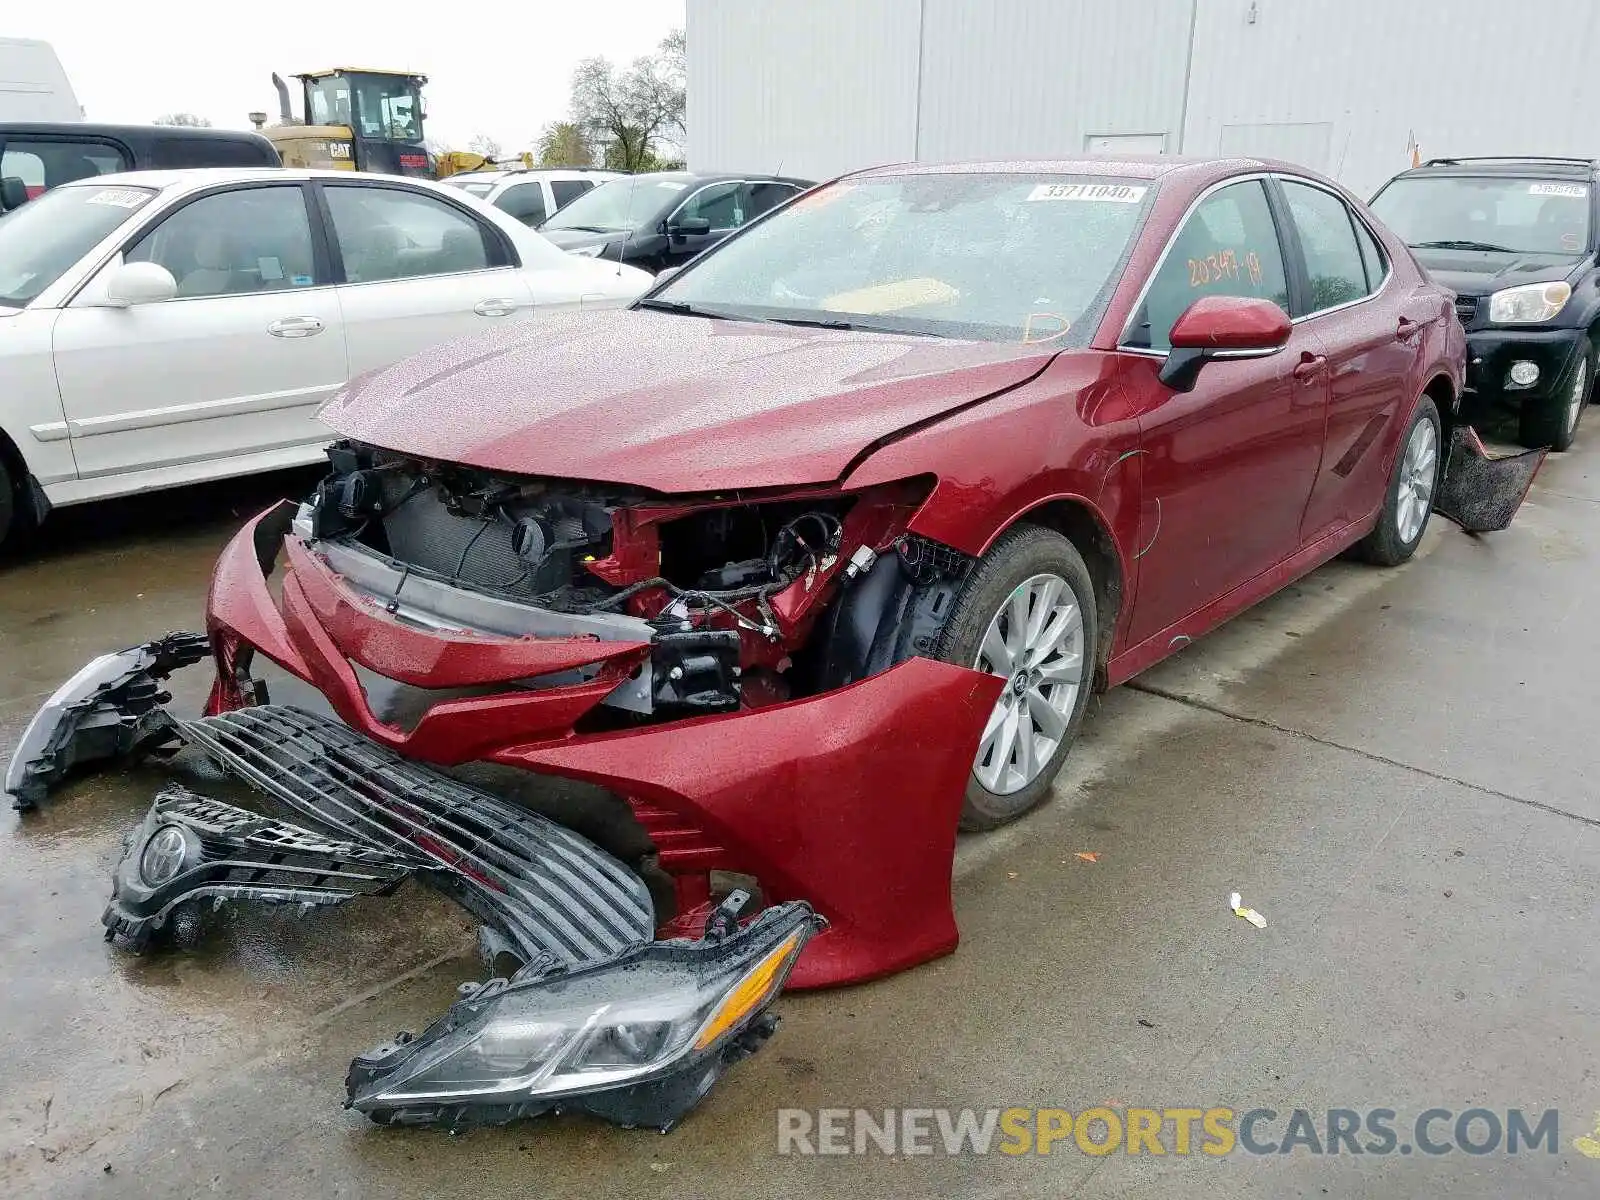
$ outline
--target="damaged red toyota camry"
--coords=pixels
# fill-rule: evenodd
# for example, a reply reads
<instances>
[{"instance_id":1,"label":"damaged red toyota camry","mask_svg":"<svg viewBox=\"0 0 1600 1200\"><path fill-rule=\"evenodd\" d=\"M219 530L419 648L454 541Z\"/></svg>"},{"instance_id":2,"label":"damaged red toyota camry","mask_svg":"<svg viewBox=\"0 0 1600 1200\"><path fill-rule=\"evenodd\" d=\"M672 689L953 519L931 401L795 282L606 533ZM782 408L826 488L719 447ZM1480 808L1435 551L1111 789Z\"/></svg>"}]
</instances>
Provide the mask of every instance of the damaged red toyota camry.
<instances>
[{"instance_id":1,"label":"damaged red toyota camry","mask_svg":"<svg viewBox=\"0 0 1600 1200\"><path fill-rule=\"evenodd\" d=\"M207 760L252 789L248 805L206 794L198 776L163 790L117 871L106 934L134 950L189 938L224 900L323 905L390 891L408 875L442 888L481 918L485 956L515 969L474 985L430 1028L357 1057L348 1102L382 1121L459 1124L576 1108L627 1124L671 1125L771 1029L779 990L868 980L951 951L958 942L949 889L956 832L1001 826L1041 802L1071 751L1091 692L1123 681L1345 549L1385 565L1411 557L1436 505L1475 530L1505 526L1530 482L1539 455L1490 462L1456 420L1465 342L1448 293L1428 282L1405 247L1340 187L1282 163L1150 159L891 167L859 173L813 190L702 256L626 312L566 314L435 349L353 383L322 414L341 437L314 494L255 518L220 556L202 635L176 634L94 661L50 699L23 738L6 779L21 808L36 804L71 768L159 750ZM209 654L217 674L204 717L169 715L159 681ZM316 687L338 719L269 702L263 659Z\"/></svg>"}]
</instances>

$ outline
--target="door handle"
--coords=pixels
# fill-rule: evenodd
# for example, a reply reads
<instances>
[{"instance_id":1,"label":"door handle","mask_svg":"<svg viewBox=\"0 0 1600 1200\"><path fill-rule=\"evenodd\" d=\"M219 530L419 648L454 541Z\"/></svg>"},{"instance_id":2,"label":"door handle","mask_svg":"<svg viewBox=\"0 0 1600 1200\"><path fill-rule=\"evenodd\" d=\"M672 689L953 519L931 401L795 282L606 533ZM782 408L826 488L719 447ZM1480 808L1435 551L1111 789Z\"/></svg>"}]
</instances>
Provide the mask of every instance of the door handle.
<instances>
[{"instance_id":1,"label":"door handle","mask_svg":"<svg viewBox=\"0 0 1600 1200\"><path fill-rule=\"evenodd\" d=\"M486 299L475 305L473 311L478 315L488 317L498 317L507 315L516 310L528 306L527 302L507 297Z\"/></svg>"},{"instance_id":2,"label":"door handle","mask_svg":"<svg viewBox=\"0 0 1600 1200\"><path fill-rule=\"evenodd\" d=\"M1419 334L1422 328L1421 323L1402 316L1398 320L1396 332L1396 340L1404 342L1409 342Z\"/></svg>"},{"instance_id":3,"label":"door handle","mask_svg":"<svg viewBox=\"0 0 1600 1200\"><path fill-rule=\"evenodd\" d=\"M323 331L325 327L320 319L308 316L282 318L268 325L267 330L273 336L284 338L300 338L312 336Z\"/></svg>"},{"instance_id":4,"label":"door handle","mask_svg":"<svg viewBox=\"0 0 1600 1200\"><path fill-rule=\"evenodd\" d=\"M1310 381L1323 372L1327 363L1326 355L1313 354L1308 351L1302 353L1301 361L1293 368L1293 375L1296 380L1304 382Z\"/></svg>"}]
</instances>

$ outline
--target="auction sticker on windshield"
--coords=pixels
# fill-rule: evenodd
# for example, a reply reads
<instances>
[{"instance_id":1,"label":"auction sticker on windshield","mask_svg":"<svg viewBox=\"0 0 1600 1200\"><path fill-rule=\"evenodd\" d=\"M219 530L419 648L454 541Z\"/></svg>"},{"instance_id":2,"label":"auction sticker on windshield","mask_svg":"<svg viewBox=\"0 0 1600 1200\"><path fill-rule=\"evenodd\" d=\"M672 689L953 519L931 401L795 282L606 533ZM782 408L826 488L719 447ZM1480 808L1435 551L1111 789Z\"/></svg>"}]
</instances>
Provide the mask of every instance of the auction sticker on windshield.
<instances>
[{"instance_id":1,"label":"auction sticker on windshield","mask_svg":"<svg viewBox=\"0 0 1600 1200\"><path fill-rule=\"evenodd\" d=\"M112 206L130 209L138 208L150 198L150 193L131 189L105 189L88 198L87 203Z\"/></svg>"},{"instance_id":2,"label":"auction sticker on windshield","mask_svg":"<svg viewBox=\"0 0 1600 1200\"><path fill-rule=\"evenodd\" d=\"M1069 184L1039 184L1026 197L1026 201L1085 201L1139 203L1148 189L1142 185L1073 183Z\"/></svg>"},{"instance_id":3,"label":"auction sticker on windshield","mask_svg":"<svg viewBox=\"0 0 1600 1200\"><path fill-rule=\"evenodd\" d=\"M1585 197L1588 192L1586 185L1546 182L1535 182L1530 185L1528 194L1540 196Z\"/></svg>"}]
</instances>

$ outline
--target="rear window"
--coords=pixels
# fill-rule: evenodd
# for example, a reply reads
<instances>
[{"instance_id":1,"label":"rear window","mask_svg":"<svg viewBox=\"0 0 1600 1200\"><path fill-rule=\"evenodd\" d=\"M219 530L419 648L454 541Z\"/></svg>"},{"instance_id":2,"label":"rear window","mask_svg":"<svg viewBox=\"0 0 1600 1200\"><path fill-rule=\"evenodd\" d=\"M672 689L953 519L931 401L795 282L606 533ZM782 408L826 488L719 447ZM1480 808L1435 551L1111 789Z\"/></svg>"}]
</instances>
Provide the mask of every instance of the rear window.
<instances>
[{"instance_id":1,"label":"rear window","mask_svg":"<svg viewBox=\"0 0 1600 1200\"><path fill-rule=\"evenodd\" d=\"M557 209L564 207L593 186L592 181L585 180L552 181L551 187L555 203Z\"/></svg>"},{"instance_id":2,"label":"rear window","mask_svg":"<svg viewBox=\"0 0 1600 1200\"><path fill-rule=\"evenodd\" d=\"M279 165L267 148L250 139L158 137L152 141L151 166L166 169L197 167L254 167Z\"/></svg>"}]
</instances>

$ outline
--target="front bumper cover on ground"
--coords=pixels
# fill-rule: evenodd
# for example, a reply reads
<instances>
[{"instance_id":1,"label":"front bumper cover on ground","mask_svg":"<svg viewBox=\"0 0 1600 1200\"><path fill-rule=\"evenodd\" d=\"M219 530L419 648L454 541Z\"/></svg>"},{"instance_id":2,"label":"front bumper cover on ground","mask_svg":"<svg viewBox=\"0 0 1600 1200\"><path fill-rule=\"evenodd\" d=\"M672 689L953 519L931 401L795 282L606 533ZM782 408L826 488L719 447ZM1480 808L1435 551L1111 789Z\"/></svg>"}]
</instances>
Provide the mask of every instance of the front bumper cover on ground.
<instances>
[{"instance_id":1,"label":"front bumper cover on ground","mask_svg":"<svg viewBox=\"0 0 1600 1200\"><path fill-rule=\"evenodd\" d=\"M704 936L656 941L652 901L643 879L586 839L536 813L399 755L322 716L264 704L191 721L178 721L159 707L159 679L205 639L178 634L97 660L55 693L30 725L7 778L30 808L75 767L155 749L199 752L223 772L250 785L286 815L269 816L174 785L161 790L141 826L128 838L103 919L108 939L135 953L197 940L211 914L230 901L314 908L392 892L412 875L455 899L482 921L480 948L491 963L509 954L515 973L462 987L462 998L418 1037L403 1036L352 1061L346 1103L383 1122L469 1126L562 1110L586 1112L623 1125L669 1128L697 1104L728 1065L756 1049L776 1027L771 1008L809 940L827 925L805 902L774 903L741 928L736 917L745 893L737 892L707 919ZM549 1027L554 1035L516 1038Z\"/></svg>"}]
</instances>

